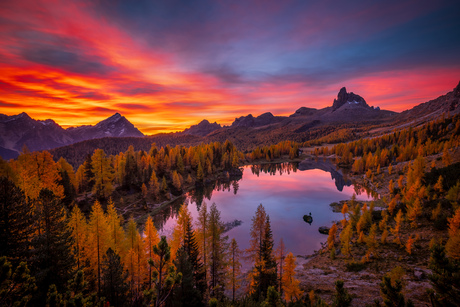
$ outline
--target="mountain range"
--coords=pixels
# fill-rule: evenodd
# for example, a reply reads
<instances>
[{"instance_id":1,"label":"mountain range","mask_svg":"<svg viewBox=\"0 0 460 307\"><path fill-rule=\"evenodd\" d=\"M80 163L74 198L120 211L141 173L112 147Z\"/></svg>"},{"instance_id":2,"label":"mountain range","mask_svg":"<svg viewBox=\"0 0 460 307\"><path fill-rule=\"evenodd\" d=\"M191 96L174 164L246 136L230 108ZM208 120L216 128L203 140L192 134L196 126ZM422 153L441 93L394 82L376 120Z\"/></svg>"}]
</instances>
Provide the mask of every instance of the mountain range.
<instances>
[{"instance_id":1,"label":"mountain range","mask_svg":"<svg viewBox=\"0 0 460 307\"><path fill-rule=\"evenodd\" d=\"M93 126L88 125L64 129L52 120L48 119L43 121L32 119L28 114L24 113L11 116L0 114L0 156L5 159L15 158L25 145L31 151L47 150L58 147L67 145L86 140L107 137L143 137L144 135L131 123L124 117L117 113Z\"/></svg>"},{"instance_id":2,"label":"mountain range","mask_svg":"<svg viewBox=\"0 0 460 307\"><path fill-rule=\"evenodd\" d=\"M81 126L64 129L49 118L43 121L31 119L26 113L10 116L0 114L0 156L4 159L16 158L25 144L30 151L47 150L62 147L62 149L54 150L55 157L63 156L70 150L62 146L72 145L74 152L78 142L90 142L80 146L90 153L96 148L106 148L109 154L125 151L124 147L129 146L125 139L129 137L131 143L135 142L139 148L147 150L153 142L189 145L201 142L222 141L228 139L245 151L257 146L272 144L284 140L291 140L301 142L333 134L340 130L367 131L372 127L377 128L382 133L404 125L414 126L439 117L443 113L455 114L460 112L460 82L453 91L400 113L384 110L377 107L369 106L364 98L352 92L347 92L345 87L341 88L331 106L320 109L301 107L289 116L275 116L271 113L267 112L255 117L251 114L236 118L230 126L225 126L205 120L180 132L150 136L146 136L124 117L117 113L93 126ZM131 137L140 138L134 141Z\"/></svg>"}]
</instances>

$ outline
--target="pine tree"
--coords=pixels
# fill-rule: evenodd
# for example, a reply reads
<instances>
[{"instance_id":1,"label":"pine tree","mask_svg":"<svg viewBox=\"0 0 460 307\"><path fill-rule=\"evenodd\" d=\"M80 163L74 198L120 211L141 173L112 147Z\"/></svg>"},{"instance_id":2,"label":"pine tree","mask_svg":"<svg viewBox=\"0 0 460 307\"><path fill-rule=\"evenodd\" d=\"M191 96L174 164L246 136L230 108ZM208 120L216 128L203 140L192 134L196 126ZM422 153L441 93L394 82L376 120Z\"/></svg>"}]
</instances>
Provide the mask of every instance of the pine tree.
<instances>
[{"instance_id":1,"label":"pine tree","mask_svg":"<svg viewBox=\"0 0 460 307\"><path fill-rule=\"evenodd\" d=\"M71 229L67 226L66 215L61 201L56 197L52 191L45 189L40 192L36 201L35 212L34 216L35 220L35 232L36 234L32 240L32 263L40 293L37 298L37 303L44 303L46 299L46 294L50 285L55 284L62 293L64 284L69 280L73 273L74 261L71 249L72 243Z\"/></svg>"},{"instance_id":2,"label":"pine tree","mask_svg":"<svg viewBox=\"0 0 460 307\"><path fill-rule=\"evenodd\" d=\"M254 270L253 274L248 275L253 280L250 280L251 292L256 295L256 299L260 299L262 296L262 289L260 285L260 278L262 274L263 262L263 240L265 236L266 225L265 225L267 217L265 210L262 204L260 204L257 209L255 215L252 219L252 223L250 235L251 237L250 244L250 248L246 251L249 257L254 263Z\"/></svg>"},{"instance_id":3,"label":"pine tree","mask_svg":"<svg viewBox=\"0 0 460 307\"><path fill-rule=\"evenodd\" d=\"M151 299L155 306L156 307L162 306L176 285L180 283L182 278L182 273L176 273L174 265L171 264L171 259L170 248L168 244L165 236L162 236L158 245L154 246L154 252L157 257L157 261L149 260L149 264L155 269L153 275L155 278L154 282L156 290L155 292L145 293L147 296L151 296Z\"/></svg>"},{"instance_id":4,"label":"pine tree","mask_svg":"<svg viewBox=\"0 0 460 307\"><path fill-rule=\"evenodd\" d=\"M344 287L344 282L341 280L337 280L335 283L336 294L334 296L333 307L346 307L351 306L352 297Z\"/></svg>"},{"instance_id":5,"label":"pine tree","mask_svg":"<svg viewBox=\"0 0 460 307\"><path fill-rule=\"evenodd\" d=\"M202 255L201 262L203 266L204 281L204 285L206 288L208 283L207 276L207 272L208 264L207 259L209 242L208 237L209 232L208 229L208 223L209 215L207 209L207 205L204 201L199 210L196 225L197 240L198 246L199 254ZM206 296L205 292L203 296Z\"/></svg>"},{"instance_id":6,"label":"pine tree","mask_svg":"<svg viewBox=\"0 0 460 307\"><path fill-rule=\"evenodd\" d=\"M29 250L30 240L33 230L31 226L33 219L32 215L33 209L32 203L26 200L24 193L20 188L15 186L12 182L4 177L0 177L0 255L7 256L14 265L18 265L21 260L26 258Z\"/></svg>"},{"instance_id":7,"label":"pine tree","mask_svg":"<svg viewBox=\"0 0 460 307\"><path fill-rule=\"evenodd\" d=\"M460 300L460 263L457 259L447 258L445 249L442 245L434 244L431 248L431 255L429 263L429 268L433 271L429 276L430 281L433 286L434 291L430 296L432 305L436 307L447 306L456 306Z\"/></svg>"},{"instance_id":8,"label":"pine tree","mask_svg":"<svg viewBox=\"0 0 460 307\"><path fill-rule=\"evenodd\" d=\"M180 285L174 288L172 298L172 305L175 306L189 307L198 306L203 306L202 302L201 293L196 287L194 275L194 271L193 266L189 259L189 255L184 246L183 246L178 249L177 254L174 261L174 265L178 269L176 270L182 274L182 279Z\"/></svg>"},{"instance_id":9,"label":"pine tree","mask_svg":"<svg viewBox=\"0 0 460 307\"><path fill-rule=\"evenodd\" d=\"M192 229L191 218L186 225L186 232L183 246L185 250L188 255L188 259L192 266L193 270L193 274L196 288L198 289L200 293L204 293L206 291L205 268L201 261L199 250L198 242L195 237L195 231Z\"/></svg>"},{"instance_id":10,"label":"pine tree","mask_svg":"<svg viewBox=\"0 0 460 307\"><path fill-rule=\"evenodd\" d=\"M127 282L128 272L123 270L123 266L120 259L120 256L115 253L111 248L108 248L106 253L104 254L101 273L102 273L101 284L101 296L105 297L111 306L124 306L128 303L127 296L128 291L129 287Z\"/></svg>"},{"instance_id":11,"label":"pine tree","mask_svg":"<svg viewBox=\"0 0 460 307\"><path fill-rule=\"evenodd\" d=\"M31 299L36 290L35 278L31 276L30 271L27 266L26 262L22 262L17 266L13 273L13 265L8 261L6 256L0 256L0 305L5 306L26 306Z\"/></svg>"},{"instance_id":12,"label":"pine tree","mask_svg":"<svg viewBox=\"0 0 460 307\"><path fill-rule=\"evenodd\" d=\"M260 286L263 294L265 294L269 286L273 286L277 289L277 265L274 256L273 248L274 246L273 237L271 229L270 219L268 214L266 218L264 236L262 244L262 266L260 278Z\"/></svg>"},{"instance_id":13,"label":"pine tree","mask_svg":"<svg viewBox=\"0 0 460 307\"><path fill-rule=\"evenodd\" d=\"M190 213L186 204L184 204L180 207L179 211L176 224L173 231L171 246L171 255L175 255L180 246L184 245L187 229L188 225L192 222Z\"/></svg>"},{"instance_id":14,"label":"pine tree","mask_svg":"<svg viewBox=\"0 0 460 307\"><path fill-rule=\"evenodd\" d=\"M283 290L285 301L288 303L293 301L297 301L302 297L302 292L299 287L300 281L295 278L295 271L296 265L295 263L296 259L291 252L286 257L286 263L284 267L284 271L282 281L283 279Z\"/></svg>"}]
</instances>

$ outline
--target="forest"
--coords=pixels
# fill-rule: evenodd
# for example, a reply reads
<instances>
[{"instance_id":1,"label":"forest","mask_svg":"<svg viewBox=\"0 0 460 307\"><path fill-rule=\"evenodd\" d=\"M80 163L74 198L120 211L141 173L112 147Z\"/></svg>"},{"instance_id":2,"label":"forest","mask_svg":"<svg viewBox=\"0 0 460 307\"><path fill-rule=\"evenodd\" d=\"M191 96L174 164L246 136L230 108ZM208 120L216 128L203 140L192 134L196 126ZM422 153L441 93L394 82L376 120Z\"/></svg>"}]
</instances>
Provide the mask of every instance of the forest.
<instances>
[{"instance_id":1,"label":"forest","mask_svg":"<svg viewBox=\"0 0 460 307\"><path fill-rule=\"evenodd\" d=\"M123 209L132 205L145 212L163 205L189 191L204 188L216 179L228 184L242 173L239 166L253 163L252 172L264 171L259 162L292 161L307 156L303 151L312 143L281 142L277 144L257 147L245 154L228 140L187 147L151 144L150 149L135 151L132 145L124 152L108 154L101 149L96 149L75 168L62 157L56 161L50 152L29 152L26 147L16 160L5 161L0 159L0 266L0 302L2 306L314 306L352 306L354 298L346 288L346 281L336 280L332 297L324 299L317 289L303 287L296 275L296 257L285 249L283 241L274 243L269 216L261 203L252 219L249 250L240 250L236 240L225 235L220 213L215 204L208 205L200 200L199 217L193 221L186 205L182 205L177 214L177 222L171 237L160 236L149 213L143 222ZM460 115L443 117L417 128L400 129L389 134L313 148L311 159L332 159L337 166L349 170L349 176L370 189L380 191L382 207L378 211L376 204L359 202L353 197L340 207L344 219L330 227L326 247L319 253L330 261L343 263L345 270L356 272L380 263L386 252L393 251L402 260L425 261L431 270L428 277L431 286L425 296L432 306L456 306L460 295L460 158L458 154L460 131ZM381 297L376 299L373 306L412 306L412 301L405 296L402 268L394 266L383 277L379 286ZM332 136L339 141L348 134L339 134ZM251 264L247 270L241 269L244 261Z\"/></svg>"}]
</instances>

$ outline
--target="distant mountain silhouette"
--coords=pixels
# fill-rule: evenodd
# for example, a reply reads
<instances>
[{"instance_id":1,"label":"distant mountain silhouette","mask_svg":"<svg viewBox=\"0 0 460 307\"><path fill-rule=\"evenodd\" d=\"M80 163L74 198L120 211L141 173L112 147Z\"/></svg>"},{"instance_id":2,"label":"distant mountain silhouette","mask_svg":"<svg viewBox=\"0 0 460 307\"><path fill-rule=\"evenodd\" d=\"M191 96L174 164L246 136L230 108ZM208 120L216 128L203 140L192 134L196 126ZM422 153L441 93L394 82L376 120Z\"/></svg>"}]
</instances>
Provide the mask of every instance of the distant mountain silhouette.
<instances>
[{"instance_id":1,"label":"distant mountain silhouette","mask_svg":"<svg viewBox=\"0 0 460 307\"><path fill-rule=\"evenodd\" d=\"M192 125L191 127L184 130L183 133L197 136L201 136L203 137L217 130L222 128L221 125L216 123L217 122L211 123L207 120L205 119L200 122L200 123L196 125Z\"/></svg>"},{"instance_id":2,"label":"distant mountain silhouette","mask_svg":"<svg viewBox=\"0 0 460 307\"><path fill-rule=\"evenodd\" d=\"M138 149L148 150L153 141L163 144L180 145L185 146L218 141L223 142L228 139L241 150L248 151L258 146L275 144L281 141L288 140L303 142L333 135L338 132L345 133L348 137L369 136L370 128L376 127L376 133L387 133L396 128L415 126L440 117L444 113L453 115L460 112L460 82L454 90L433 100L420 104L409 110L399 113L383 110L378 107L369 106L363 97L348 91L342 87L330 106L320 109L301 107L289 116L275 116L268 111L256 117L251 114L237 118L230 126L223 126L205 120L178 133L165 133L146 137L124 117L117 113L93 126L86 126L64 129L51 120L40 121L30 118L26 113L10 116L0 114L0 155L5 159L14 158L25 144L31 151L59 148L53 151L56 159L60 157L69 158L76 163L85 155L92 152L97 146L108 150L125 151L129 144L137 144ZM118 137L138 137L135 139L122 139Z\"/></svg>"},{"instance_id":3,"label":"distant mountain silhouette","mask_svg":"<svg viewBox=\"0 0 460 307\"><path fill-rule=\"evenodd\" d=\"M0 155L5 159L15 158L22 149L24 145L31 151L48 150L54 148L72 144L79 141L104 137L141 137L145 136L124 117L117 113L93 126L83 126L64 129L60 126L50 119L42 121L32 119L28 114L24 113L11 116L0 114Z\"/></svg>"}]
</instances>

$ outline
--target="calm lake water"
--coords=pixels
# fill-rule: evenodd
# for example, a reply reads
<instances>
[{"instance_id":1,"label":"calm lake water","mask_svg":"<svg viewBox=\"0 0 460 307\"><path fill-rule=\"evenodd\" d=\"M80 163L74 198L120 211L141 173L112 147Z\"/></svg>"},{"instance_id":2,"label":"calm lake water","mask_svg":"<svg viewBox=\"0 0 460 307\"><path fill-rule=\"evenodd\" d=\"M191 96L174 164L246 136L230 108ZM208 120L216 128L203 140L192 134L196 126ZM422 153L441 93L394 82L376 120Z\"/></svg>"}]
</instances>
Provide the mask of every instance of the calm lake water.
<instances>
[{"instance_id":1,"label":"calm lake water","mask_svg":"<svg viewBox=\"0 0 460 307\"><path fill-rule=\"evenodd\" d=\"M330 226L332 221L337 221L342 218L342 214L333 212L329 204L333 202L350 199L355 190L352 184L344 185L343 180L331 178L331 173L318 169L314 169L302 171L298 170L296 165L284 163L252 166L245 166L242 179L228 183L212 185L200 193L195 191L182 200L187 204L193 218L196 222L201 201L207 202L208 208L214 202L221 213L221 218L224 223L240 220L242 224L229 230L226 235L237 240L240 249L245 249L249 247L251 220L259 204L263 204L267 213L270 217L272 230L276 248L281 237L283 238L287 251L293 252L294 255L308 255L321 248L321 242L327 241L327 236L318 232L318 226ZM180 204L167 209L155 217L155 222L161 234L170 235L176 222L177 211ZM311 225L304 222L303 215L311 213L313 221ZM372 199L365 193L356 196L358 200L368 200Z\"/></svg>"}]
</instances>

